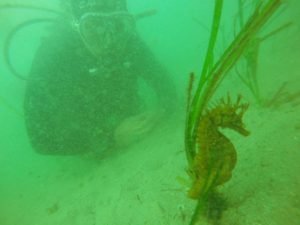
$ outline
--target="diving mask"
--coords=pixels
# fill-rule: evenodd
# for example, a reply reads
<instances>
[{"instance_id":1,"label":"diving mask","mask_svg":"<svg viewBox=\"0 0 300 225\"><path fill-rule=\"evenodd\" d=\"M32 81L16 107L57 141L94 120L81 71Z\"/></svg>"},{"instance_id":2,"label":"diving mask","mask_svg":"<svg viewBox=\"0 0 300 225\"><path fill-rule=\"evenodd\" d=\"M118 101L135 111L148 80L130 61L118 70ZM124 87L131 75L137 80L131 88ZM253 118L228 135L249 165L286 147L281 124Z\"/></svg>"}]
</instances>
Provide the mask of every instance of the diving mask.
<instances>
[{"instance_id":1,"label":"diving mask","mask_svg":"<svg viewBox=\"0 0 300 225\"><path fill-rule=\"evenodd\" d=\"M128 41L134 33L135 22L135 18L129 13L125 11L118 12L106 13L101 13L89 12L82 15L77 25L77 28L87 48L96 56L102 56L108 53L115 52L120 52L125 48Z\"/></svg>"}]
</instances>

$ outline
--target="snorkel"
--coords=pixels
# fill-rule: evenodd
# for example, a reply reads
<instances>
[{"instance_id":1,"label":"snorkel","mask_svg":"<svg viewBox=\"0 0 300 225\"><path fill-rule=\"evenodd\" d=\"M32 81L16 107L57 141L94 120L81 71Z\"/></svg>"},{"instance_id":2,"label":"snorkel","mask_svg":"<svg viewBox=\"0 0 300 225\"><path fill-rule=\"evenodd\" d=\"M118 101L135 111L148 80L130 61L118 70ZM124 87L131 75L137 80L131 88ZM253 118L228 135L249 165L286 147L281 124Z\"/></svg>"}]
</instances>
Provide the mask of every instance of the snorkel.
<instances>
[{"instance_id":1,"label":"snorkel","mask_svg":"<svg viewBox=\"0 0 300 225\"><path fill-rule=\"evenodd\" d=\"M105 17L121 15L127 15L135 22L139 20L156 14L156 10L148 10L141 13L135 14L137 15L130 14L127 10L126 2L123 0L97 0L97 2L93 1L72 0L68 1L63 1L65 10L66 11L60 11L43 7L33 5L21 4L13 4L9 3L5 4L0 4L0 10L12 9L16 9L39 11L56 17L51 18L51 17L29 19L17 25L10 31L5 39L3 52L5 63L11 74L20 79L24 81L30 80L26 76L19 72L13 63L11 53L11 47L15 37L20 31L34 25L38 25L46 23L57 23L56 15L60 18L69 18L70 16L69 12L71 11L71 25L76 32L82 37L80 34L81 33L79 27L81 17L84 18L83 14L88 13L98 13ZM89 50L89 51L95 55L98 55L95 53L93 53L93 48L89 46L86 42L85 45Z\"/></svg>"}]
</instances>

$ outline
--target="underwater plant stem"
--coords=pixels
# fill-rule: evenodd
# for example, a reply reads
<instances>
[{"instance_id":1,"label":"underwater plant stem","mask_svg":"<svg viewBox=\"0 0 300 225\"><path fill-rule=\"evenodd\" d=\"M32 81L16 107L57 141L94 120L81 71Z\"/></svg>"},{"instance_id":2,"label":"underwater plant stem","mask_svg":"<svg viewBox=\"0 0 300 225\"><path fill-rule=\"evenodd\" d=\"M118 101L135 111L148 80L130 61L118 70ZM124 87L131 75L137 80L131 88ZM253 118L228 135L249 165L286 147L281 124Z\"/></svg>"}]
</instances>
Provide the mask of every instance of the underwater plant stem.
<instances>
[{"instance_id":1,"label":"underwater plant stem","mask_svg":"<svg viewBox=\"0 0 300 225\"><path fill-rule=\"evenodd\" d=\"M258 63L259 53L261 45L262 42L285 29L290 27L293 23L289 22L282 25L276 29L267 34L262 37L254 37L250 42L246 50L245 49L244 57L246 65L245 75L240 75L242 74L237 71L236 71L238 75L242 82L246 85L253 95L256 101L260 106L264 105L263 99L261 95L260 90L257 73L258 69ZM244 24L243 10L242 3L243 5L242 0L239 0L239 20L240 28L242 28Z\"/></svg>"},{"instance_id":2,"label":"underwater plant stem","mask_svg":"<svg viewBox=\"0 0 300 225\"><path fill-rule=\"evenodd\" d=\"M289 26L293 25L293 22L288 22L284 24L271 32L266 35L260 39L261 41L262 42L271 37L275 35L285 29L291 27Z\"/></svg>"},{"instance_id":3,"label":"underwater plant stem","mask_svg":"<svg viewBox=\"0 0 300 225\"><path fill-rule=\"evenodd\" d=\"M238 35L221 57L212 70L212 79L208 81L207 88L203 92L208 92L208 96L211 96L214 92L219 84L221 80L224 76L232 67L237 61L245 50L249 43L254 38L257 33L281 4L281 0L270 0L259 13L255 17L251 17L245 26Z\"/></svg>"},{"instance_id":4,"label":"underwater plant stem","mask_svg":"<svg viewBox=\"0 0 300 225\"><path fill-rule=\"evenodd\" d=\"M213 66L214 56L214 50L218 34L220 25L221 16L222 14L223 0L216 0L215 2L214 17L212 25L211 30L210 38L206 55L202 71L200 79L203 83L206 80L208 75L209 75L208 70L211 69L212 64Z\"/></svg>"},{"instance_id":5,"label":"underwater plant stem","mask_svg":"<svg viewBox=\"0 0 300 225\"><path fill-rule=\"evenodd\" d=\"M211 32L210 41L207 51L200 80L195 94L190 105L187 108L187 117L185 135L185 148L189 169L192 173L195 172L193 167L196 154L197 141L197 131L203 115L208 103L225 77L240 58L245 51L251 41L255 40L256 35L268 20L275 12L281 4L282 0L268 0L266 4L263 4L263 0L255 9L255 10L249 18L246 23L240 30L238 34L224 52L216 63L213 62L213 52L218 32L213 29L219 29L222 7L222 0L215 0L215 7L213 24ZM202 193L197 195L197 204L191 219L189 225L195 225L198 221L200 213L205 209L208 199L209 194L215 186L216 181L220 175L217 174L213 176L206 176L203 180L205 186ZM218 173L223 165L216 169ZM201 153L201 149L197 151ZM217 10L216 7L220 7Z\"/></svg>"},{"instance_id":6,"label":"underwater plant stem","mask_svg":"<svg viewBox=\"0 0 300 225\"><path fill-rule=\"evenodd\" d=\"M204 199L204 197L200 199L197 202L197 204L194 211L191 219L189 225L195 225L199 218L200 212L202 212L205 207L207 200L206 196Z\"/></svg>"},{"instance_id":7,"label":"underwater plant stem","mask_svg":"<svg viewBox=\"0 0 300 225\"><path fill-rule=\"evenodd\" d=\"M195 79L195 75L192 71L192 73L190 73L188 89L187 90L187 96L186 117L185 135L186 141L188 137L189 138L188 132L189 130L189 114L188 112L190 111L192 96L193 87ZM189 151L185 151L186 154L186 158L189 164L191 164L193 160L193 156L194 157ZM185 140L185 144L188 144L187 140L186 142ZM186 149L188 149L187 145L185 148Z\"/></svg>"},{"instance_id":8,"label":"underwater plant stem","mask_svg":"<svg viewBox=\"0 0 300 225\"><path fill-rule=\"evenodd\" d=\"M190 116L188 124L189 128L186 135L186 141L188 141L187 148L188 154L195 156L195 149L197 130L196 130L203 112L207 105L208 101L209 101L228 72L235 64L238 60L247 47L249 43L268 20L272 15L278 9L281 4L282 0L269 0L264 6L260 5L258 7L234 40L232 42L229 47L225 50L223 54L214 66L207 76L207 80L203 83L200 82L198 87L197 92L194 98Z\"/></svg>"},{"instance_id":9,"label":"underwater plant stem","mask_svg":"<svg viewBox=\"0 0 300 225\"><path fill-rule=\"evenodd\" d=\"M223 5L223 0L215 0L215 3L213 19L210 36L209 43L207 50L205 59L202 70L199 84L194 97L191 104L190 108L191 112L187 111L188 115L186 127L187 127L186 132L186 151L187 159L190 166L195 155L195 150L193 146L193 142L190 138L192 133L190 133L193 128L194 122L199 112L198 108L200 97L201 91L206 82L208 78L209 70L213 64L214 50L218 34L220 23Z\"/></svg>"}]
</instances>

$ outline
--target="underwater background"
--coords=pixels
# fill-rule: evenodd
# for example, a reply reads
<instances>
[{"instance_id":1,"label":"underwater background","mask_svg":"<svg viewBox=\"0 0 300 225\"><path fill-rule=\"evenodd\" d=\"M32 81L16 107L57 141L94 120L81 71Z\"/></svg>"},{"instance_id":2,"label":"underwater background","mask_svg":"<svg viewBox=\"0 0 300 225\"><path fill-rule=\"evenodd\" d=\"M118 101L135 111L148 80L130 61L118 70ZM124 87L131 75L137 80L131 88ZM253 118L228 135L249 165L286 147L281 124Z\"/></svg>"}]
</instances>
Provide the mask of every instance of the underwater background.
<instances>
[{"instance_id":1,"label":"underwater background","mask_svg":"<svg viewBox=\"0 0 300 225\"><path fill-rule=\"evenodd\" d=\"M128 0L129 12L137 13L150 9L157 9L157 14L138 22L137 27L140 34L159 61L167 67L176 86L178 96L175 100L178 106L169 122L158 127L147 137L98 161L78 156L51 156L39 155L32 149L27 136L23 115L23 104L26 82L15 77L8 68L1 53L0 58L0 225L50 225L54 224L69 225L117 225L188 224L196 203L186 195L187 188L183 182L178 182L178 177L186 177L186 162L184 150L184 136L186 92L190 72L200 73L208 43L210 25L212 20L214 1L207 0L171 1L156 0L150 1ZM300 2L296 0L285 0L281 10L276 14L262 31L261 37L287 22L292 22L291 26L269 38L261 44L258 63L258 79L262 97L268 104L259 104L249 89L233 69L218 90L217 97L226 96L228 92L233 96L242 94L244 101L250 102L250 107L245 116L244 121L251 133L246 139L230 131L224 131L231 139L237 150L238 160L232 179L220 189L229 203L218 224L255 225L298 225L300 220L300 93ZM24 75L28 74L34 54L43 36L47 35L48 24L37 24L22 30L14 37L10 51L14 67ZM0 8L0 48L3 53L6 36L14 27L25 20L37 18L53 18L53 14L31 10ZM219 55L235 36L234 25L238 10L237 0L224 1L221 29L216 49ZM60 1L9 1L1 0L0 5L10 3L38 6L60 10ZM204 217L198 224L211 224ZM277 91L284 85L285 90L276 95ZM252 1L246 1L246 11L250 6Z\"/></svg>"}]
</instances>

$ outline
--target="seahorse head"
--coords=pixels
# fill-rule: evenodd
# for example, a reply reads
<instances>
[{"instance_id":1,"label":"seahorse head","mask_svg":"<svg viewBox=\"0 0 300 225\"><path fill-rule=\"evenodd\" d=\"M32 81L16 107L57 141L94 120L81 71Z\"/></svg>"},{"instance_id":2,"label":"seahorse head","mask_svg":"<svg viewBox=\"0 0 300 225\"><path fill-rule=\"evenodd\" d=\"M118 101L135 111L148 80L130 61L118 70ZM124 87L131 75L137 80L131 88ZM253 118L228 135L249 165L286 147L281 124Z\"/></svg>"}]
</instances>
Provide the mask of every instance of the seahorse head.
<instances>
[{"instance_id":1,"label":"seahorse head","mask_svg":"<svg viewBox=\"0 0 300 225\"><path fill-rule=\"evenodd\" d=\"M232 129L241 134L242 135L247 136L251 133L249 131L245 129L245 126L243 122L243 116L246 110L248 109L249 105L248 103L241 103L241 95L237 96L237 101L234 103L232 103L229 95L228 94L227 101L226 101L222 98L219 103L208 113L210 119L214 124L216 127L227 128Z\"/></svg>"}]
</instances>

